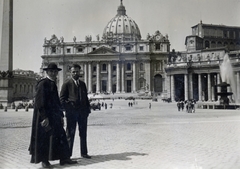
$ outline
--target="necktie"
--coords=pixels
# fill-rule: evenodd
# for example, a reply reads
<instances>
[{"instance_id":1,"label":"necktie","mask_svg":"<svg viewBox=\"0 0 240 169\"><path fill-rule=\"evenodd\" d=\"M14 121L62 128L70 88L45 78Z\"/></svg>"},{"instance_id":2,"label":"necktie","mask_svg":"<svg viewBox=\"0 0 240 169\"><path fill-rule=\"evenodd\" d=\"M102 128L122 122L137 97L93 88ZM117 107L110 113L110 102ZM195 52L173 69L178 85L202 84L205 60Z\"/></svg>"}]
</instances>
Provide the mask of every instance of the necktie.
<instances>
[{"instance_id":1,"label":"necktie","mask_svg":"<svg viewBox=\"0 0 240 169\"><path fill-rule=\"evenodd\" d=\"M80 103L81 101L81 89L80 85L79 80L76 81L77 83L79 96Z\"/></svg>"}]
</instances>

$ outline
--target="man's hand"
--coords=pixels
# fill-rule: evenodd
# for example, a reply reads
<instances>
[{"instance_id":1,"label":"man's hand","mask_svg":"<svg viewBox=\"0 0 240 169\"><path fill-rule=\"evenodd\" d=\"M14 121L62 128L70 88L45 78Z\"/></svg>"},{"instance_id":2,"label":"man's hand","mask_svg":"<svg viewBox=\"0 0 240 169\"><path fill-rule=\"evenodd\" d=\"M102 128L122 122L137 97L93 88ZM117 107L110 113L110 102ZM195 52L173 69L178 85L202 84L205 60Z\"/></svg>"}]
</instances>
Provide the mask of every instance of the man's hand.
<instances>
[{"instance_id":1,"label":"man's hand","mask_svg":"<svg viewBox=\"0 0 240 169\"><path fill-rule=\"evenodd\" d=\"M47 118L45 118L41 123L42 126L45 127L49 125L49 119Z\"/></svg>"}]
</instances>

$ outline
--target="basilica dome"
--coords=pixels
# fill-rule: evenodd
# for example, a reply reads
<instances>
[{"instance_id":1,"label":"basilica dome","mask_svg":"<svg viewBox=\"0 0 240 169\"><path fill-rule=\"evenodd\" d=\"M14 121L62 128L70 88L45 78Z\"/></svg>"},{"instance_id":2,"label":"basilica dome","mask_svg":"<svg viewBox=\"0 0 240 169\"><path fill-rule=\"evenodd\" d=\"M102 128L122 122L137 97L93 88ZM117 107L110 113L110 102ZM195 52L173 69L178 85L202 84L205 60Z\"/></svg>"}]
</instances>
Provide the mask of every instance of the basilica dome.
<instances>
[{"instance_id":1,"label":"basilica dome","mask_svg":"<svg viewBox=\"0 0 240 169\"><path fill-rule=\"evenodd\" d=\"M121 40L127 41L140 40L141 38L141 34L137 24L136 25L135 21L126 15L126 10L122 3L122 0L121 1L121 3L119 7L118 6L117 14L115 17L110 20L104 29L103 34L103 39L106 40L116 40L123 41Z\"/></svg>"}]
</instances>

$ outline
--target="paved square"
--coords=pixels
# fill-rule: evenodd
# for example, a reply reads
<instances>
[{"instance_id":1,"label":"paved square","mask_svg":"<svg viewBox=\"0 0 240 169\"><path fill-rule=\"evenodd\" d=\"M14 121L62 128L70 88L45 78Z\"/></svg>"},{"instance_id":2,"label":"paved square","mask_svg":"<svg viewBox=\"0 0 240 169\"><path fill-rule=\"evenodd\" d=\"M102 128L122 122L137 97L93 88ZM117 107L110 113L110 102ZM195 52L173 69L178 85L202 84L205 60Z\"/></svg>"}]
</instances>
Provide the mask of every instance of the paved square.
<instances>
[{"instance_id":1,"label":"paved square","mask_svg":"<svg viewBox=\"0 0 240 169\"><path fill-rule=\"evenodd\" d=\"M89 118L88 137L88 144L89 154L92 155L92 159L84 159L80 158L79 142L79 137L76 137L74 147L73 158L77 160L79 164L73 165L60 166L58 161L50 161L54 168L69 168L108 169L211 169L240 169L240 110L217 110L197 109L195 113L187 113L184 111L178 111L175 103L153 102L149 100L135 100L138 102L131 107L128 106L129 100L105 100L106 104L113 103L113 108L104 109L92 111ZM30 157L28 150L30 135L32 115L32 109L27 112L22 109L17 112L9 109L7 113L0 109L0 169L37 168L41 168L41 164L30 164ZM151 103L151 109L149 109L149 103ZM76 136L79 135L77 130Z\"/></svg>"}]
</instances>

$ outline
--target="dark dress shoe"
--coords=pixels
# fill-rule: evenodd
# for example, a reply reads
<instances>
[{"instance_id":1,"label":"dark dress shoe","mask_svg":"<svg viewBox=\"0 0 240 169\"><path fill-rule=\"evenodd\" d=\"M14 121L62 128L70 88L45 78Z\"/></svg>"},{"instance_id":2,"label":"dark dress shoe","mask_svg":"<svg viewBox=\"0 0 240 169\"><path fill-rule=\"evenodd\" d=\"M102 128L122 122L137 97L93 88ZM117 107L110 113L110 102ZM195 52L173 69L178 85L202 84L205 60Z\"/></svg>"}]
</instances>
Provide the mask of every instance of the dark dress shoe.
<instances>
[{"instance_id":1,"label":"dark dress shoe","mask_svg":"<svg viewBox=\"0 0 240 169\"><path fill-rule=\"evenodd\" d=\"M77 162L78 161L74 161L70 159L66 159L64 160L60 160L60 165L71 164L76 164Z\"/></svg>"},{"instance_id":2,"label":"dark dress shoe","mask_svg":"<svg viewBox=\"0 0 240 169\"><path fill-rule=\"evenodd\" d=\"M45 162L42 162L42 167L45 168L51 168L51 163L50 165L49 161Z\"/></svg>"},{"instance_id":3,"label":"dark dress shoe","mask_svg":"<svg viewBox=\"0 0 240 169\"><path fill-rule=\"evenodd\" d=\"M84 158L91 159L91 155L90 157L87 153L86 155L80 155Z\"/></svg>"}]
</instances>

